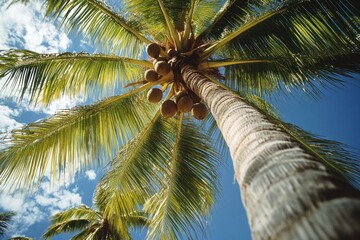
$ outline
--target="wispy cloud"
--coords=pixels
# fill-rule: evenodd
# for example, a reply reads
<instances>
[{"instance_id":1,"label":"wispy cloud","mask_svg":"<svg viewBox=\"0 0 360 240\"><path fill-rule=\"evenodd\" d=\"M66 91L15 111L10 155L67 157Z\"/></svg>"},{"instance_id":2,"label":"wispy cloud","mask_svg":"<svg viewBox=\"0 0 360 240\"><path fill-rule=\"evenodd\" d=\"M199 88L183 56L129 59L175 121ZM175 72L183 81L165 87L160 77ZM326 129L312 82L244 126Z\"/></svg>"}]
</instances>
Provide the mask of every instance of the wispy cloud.
<instances>
[{"instance_id":1,"label":"wispy cloud","mask_svg":"<svg viewBox=\"0 0 360 240\"><path fill-rule=\"evenodd\" d=\"M86 177L90 180L95 180L97 176L97 175L94 170L89 170L85 171L85 173Z\"/></svg>"},{"instance_id":2,"label":"wispy cloud","mask_svg":"<svg viewBox=\"0 0 360 240\"><path fill-rule=\"evenodd\" d=\"M60 30L51 22L44 17L44 10L40 1L33 1L26 6L20 3L14 4L8 7L8 4L0 4L0 49L7 49L15 47L27 49L42 53L57 52L66 50L69 46L71 42L67 35Z\"/></svg>"},{"instance_id":3,"label":"wispy cloud","mask_svg":"<svg viewBox=\"0 0 360 240\"><path fill-rule=\"evenodd\" d=\"M12 109L5 105L2 105L0 101L0 133L4 132L8 132L15 128L21 127L22 125L22 124L18 122L13 118L20 114L20 111L15 109Z\"/></svg>"},{"instance_id":4,"label":"wispy cloud","mask_svg":"<svg viewBox=\"0 0 360 240\"><path fill-rule=\"evenodd\" d=\"M78 188L72 184L67 187L65 186L59 186L51 187L49 180L41 183L38 191L33 195L25 195L19 192L9 194L3 191L0 191L0 208L6 211L12 211L16 213L16 215L11 223L11 225L7 234L11 236L18 236L23 234L28 230L30 226L45 220L51 215L69 208L80 205L82 201L81 195L78 192Z\"/></svg>"},{"instance_id":5,"label":"wispy cloud","mask_svg":"<svg viewBox=\"0 0 360 240\"><path fill-rule=\"evenodd\" d=\"M10 6L7 4L0 4L0 49L4 50L13 48L26 49L42 53L53 53L66 51L69 48L71 41L64 32L63 32L52 22L44 17L44 11L42 1L33 1L26 5L17 3ZM46 114L54 114L59 109L71 108L72 107L83 101L82 97L71 99L67 96L53 102L48 107L35 106L34 104L30 104L26 97L20 102L13 96L12 89L4 88L5 79L1 79L0 82L0 99L6 98L18 103L18 108L28 111L44 112Z\"/></svg>"}]
</instances>

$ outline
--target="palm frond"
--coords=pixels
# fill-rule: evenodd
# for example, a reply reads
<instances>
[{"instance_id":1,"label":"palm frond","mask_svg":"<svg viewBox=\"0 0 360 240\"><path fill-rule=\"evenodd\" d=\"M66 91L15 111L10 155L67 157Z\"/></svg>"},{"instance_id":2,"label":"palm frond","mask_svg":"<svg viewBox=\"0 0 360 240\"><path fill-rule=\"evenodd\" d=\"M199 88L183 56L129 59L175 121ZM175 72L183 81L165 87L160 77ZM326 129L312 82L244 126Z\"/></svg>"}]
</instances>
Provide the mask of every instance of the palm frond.
<instances>
[{"instance_id":1,"label":"palm frond","mask_svg":"<svg viewBox=\"0 0 360 240\"><path fill-rule=\"evenodd\" d=\"M335 171L340 174L356 187L359 189L360 187L360 175L359 171L360 167L359 160L359 156L354 153L349 146L348 146L336 141L328 140L322 138L314 134L308 132L292 124L288 123L283 123L279 122L283 129L298 140L308 151L312 153L321 161Z\"/></svg>"},{"instance_id":2,"label":"palm frond","mask_svg":"<svg viewBox=\"0 0 360 240\"><path fill-rule=\"evenodd\" d=\"M217 52L227 58L232 57L250 59L266 57L275 57L279 55L279 51L308 56L320 54L324 51L341 52L347 51L350 52L359 51L360 39L358 38L359 34L359 24L354 20L359 14L359 8L356 8L357 1L351 0L332 1L326 0L304 1L294 0L285 1L278 6L271 7L259 15L251 16L248 21L240 21L217 43L208 49L207 52L212 52L222 44L222 48ZM225 41L229 41L225 46Z\"/></svg>"},{"instance_id":3,"label":"palm frond","mask_svg":"<svg viewBox=\"0 0 360 240\"><path fill-rule=\"evenodd\" d=\"M170 32L166 31L170 30L167 25L170 24L174 26L172 27L179 31L183 31L184 27L184 23L191 4L191 0L180 1L168 0L163 0L160 5L151 0L124 0L124 8L128 10L137 19L142 22L144 27L150 35L152 35L154 39L160 42L164 42L166 40L166 36L170 36ZM163 9L168 14L166 14L169 18L167 22L161 8L161 4L163 5Z\"/></svg>"},{"instance_id":4,"label":"palm frond","mask_svg":"<svg viewBox=\"0 0 360 240\"><path fill-rule=\"evenodd\" d=\"M95 199L98 203L97 205L107 207L106 211L110 213L115 211L114 208L117 204L111 204L112 198L116 198L115 193L119 190L121 194L119 200L113 199L120 204L121 212L128 215L133 212L138 204L143 204L156 190L155 188L161 184L162 179L158 173L163 171L166 165L166 161L171 155L171 150L174 139L174 125L167 121L162 121L159 111L143 130L130 142L119 151L111 164L110 170L106 174L97 186L97 193Z\"/></svg>"},{"instance_id":5,"label":"palm frond","mask_svg":"<svg viewBox=\"0 0 360 240\"><path fill-rule=\"evenodd\" d=\"M62 19L61 22L69 31L76 31L85 35L88 39L92 39L102 50L107 51L118 52L122 54L134 56L140 54L144 43L147 44L151 42L142 34L139 22L133 20L131 21L125 18L126 14L124 13L118 14L109 6L102 1L96 0L49 0L47 3L47 15Z\"/></svg>"},{"instance_id":6,"label":"palm frond","mask_svg":"<svg viewBox=\"0 0 360 240\"><path fill-rule=\"evenodd\" d=\"M169 32L173 42L176 47L177 50L181 51L182 47L181 43L180 42L179 36L177 33L175 26L172 21L172 19L171 19L167 9L166 9L164 5L163 0L159 0L157 1L160 7L162 14L164 17L166 24L167 28Z\"/></svg>"},{"instance_id":7,"label":"palm frond","mask_svg":"<svg viewBox=\"0 0 360 240\"><path fill-rule=\"evenodd\" d=\"M292 7L297 5L306 0L300 0L296 1L290 1L294 2L289 5L280 5L276 7L269 11L265 11L260 13L256 12L253 16L247 16L250 20L245 21L241 19L237 24L240 26L231 30L227 33L225 32L224 36L206 49L203 54L203 58L207 58L219 49L223 47L233 40L240 37L251 29L253 29L258 26L263 24L284 12L288 9Z\"/></svg>"},{"instance_id":8,"label":"palm frond","mask_svg":"<svg viewBox=\"0 0 360 240\"><path fill-rule=\"evenodd\" d=\"M25 95L29 93L31 102L39 102L46 104L65 95L72 97L82 94L94 96L109 93L113 94L115 90L125 86L126 84L143 78L143 74L144 68L152 68L151 62L109 55L78 53L46 54L41 54L25 50L9 50L0 52L0 77L6 77L7 80L5 85L21 98Z\"/></svg>"},{"instance_id":9,"label":"palm frond","mask_svg":"<svg viewBox=\"0 0 360 240\"><path fill-rule=\"evenodd\" d=\"M96 234L97 229L100 225L101 224L97 223L95 224L94 224L89 227L84 229L78 233L74 236L69 239L72 240L79 240L90 239L99 240L94 238L94 231Z\"/></svg>"},{"instance_id":10,"label":"palm frond","mask_svg":"<svg viewBox=\"0 0 360 240\"><path fill-rule=\"evenodd\" d=\"M155 110L154 106L145 103L143 94L136 94L139 89L130 93L109 98L95 104L83 107L79 107L69 110L64 110L49 118L28 125L20 129L13 131L11 137L3 139L2 143L6 148L0 152L0 182L3 184L11 182L14 188L19 186L26 187L30 187L44 176L45 172L50 168L51 180L54 181L56 176L60 177L62 172L67 171L71 176L75 169L106 161L113 153L114 149L118 149L120 143L124 144L142 128L149 120Z\"/></svg>"},{"instance_id":11,"label":"palm frond","mask_svg":"<svg viewBox=\"0 0 360 240\"><path fill-rule=\"evenodd\" d=\"M254 60L243 60L243 64L231 65L225 67L225 78L224 83L229 87L237 91L261 95L264 93L271 95L279 90L286 92L290 92L293 90L299 89L309 96L316 98L321 94L320 87L337 86L341 86L343 77L351 77L353 73L360 71L360 51L355 53L330 52L325 51L314 56L313 55L305 56L294 54L289 54L270 59Z\"/></svg>"},{"instance_id":12,"label":"palm frond","mask_svg":"<svg viewBox=\"0 0 360 240\"><path fill-rule=\"evenodd\" d=\"M49 239L54 236L61 233L68 232L68 233L73 232L87 228L90 225L101 220L100 215L90 208L84 205L82 205L77 207L65 210L65 211L58 213L51 217L51 223L50 225L42 236L42 238Z\"/></svg>"},{"instance_id":13,"label":"palm frond","mask_svg":"<svg viewBox=\"0 0 360 240\"><path fill-rule=\"evenodd\" d=\"M11 220L15 215L15 213L10 211L6 212L1 212L0 215L0 236L2 236L6 231L9 226L9 223Z\"/></svg>"},{"instance_id":14,"label":"palm frond","mask_svg":"<svg viewBox=\"0 0 360 240\"><path fill-rule=\"evenodd\" d=\"M250 14L254 14L254 11L258 11L263 8L264 1L260 0L251 1L235 0L226 0L228 1L223 1L223 5L213 16L211 20L203 23L205 27L198 37L199 40L218 39L220 38L224 31L228 31L228 30L233 28L236 24Z\"/></svg>"},{"instance_id":15,"label":"palm frond","mask_svg":"<svg viewBox=\"0 0 360 240\"><path fill-rule=\"evenodd\" d=\"M209 22L211 22L212 18L217 14L221 7L222 1L223 0L214 0L210 1L206 0L197 0L195 2L193 18L193 25L194 29L192 29L195 35L197 36L207 27Z\"/></svg>"},{"instance_id":16,"label":"palm frond","mask_svg":"<svg viewBox=\"0 0 360 240\"><path fill-rule=\"evenodd\" d=\"M189 38L192 32L192 24L195 7L197 1L195 0L191 0L190 8L188 13L186 17L186 21L183 22L185 22L184 26L184 30L183 39L184 39L183 43L183 47L185 48L187 47Z\"/></svg>"},{"instance_id":17,"label":"palm frond","mask_svg":"<svg viewBox=\"0 0 360 240\"><path fill-rule=\"evenodd\" d=\"M208 213L214 200L214 195L216 191L216 174L215 169L217 162L215 154L210 145L207 137L199 130L195 124L187 121L183 121L181 116L177 121L176 141L173 146L172 151L172 155L163 174L163 182L161 187L157 193L145 204L145 211L149 213L152 217L149 226L148 239L197 239L203 231L204 224L203 220L204 214Z\"/></svg>"}]
</instances>

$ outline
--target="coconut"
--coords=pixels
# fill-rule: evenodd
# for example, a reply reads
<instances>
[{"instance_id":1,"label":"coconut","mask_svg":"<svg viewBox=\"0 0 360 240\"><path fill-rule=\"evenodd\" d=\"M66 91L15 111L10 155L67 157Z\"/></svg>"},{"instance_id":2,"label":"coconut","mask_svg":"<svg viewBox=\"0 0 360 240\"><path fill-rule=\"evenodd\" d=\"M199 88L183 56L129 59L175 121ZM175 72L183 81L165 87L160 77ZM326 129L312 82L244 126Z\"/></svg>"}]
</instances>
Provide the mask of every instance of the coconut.
<instances>
[{"instance_id":1,"label":"coconut","mask_svg":"<svg viewBox=\"0 0 360 240\"><path fill-rule=\"evenodd\" d=\"M177 104L180 99L181 98L184 96L188 96L188 93L185 91L180 91L182 92L178 92L175 97L175 101Z\"/></svg>"},{"instance_id":2,"label":"coconut","mask_svg":"<svg viewBox=\"0 0 360 240\"><path fill-rule=\"evenodd\" d=\"M190 112L192 108L193 104L193 100L191 99L189 95L184 95L186 96L182 96L177 102L177 107L178 111L183 112Z\"/></svg>"},{"instance_id":3,"label":"coconut","mask_svg":"<svg viewBox=\"0 0 360 240\"><path fill-rule=\"evenodd\" d=\"M156 63L160 61L166 61L166 58L162 57L159 57L153 60L153 65L155 68Z\"/></svg>"},{"instance_id":4,"label":"coconut","mask_svg":"<svg viewBox=\"0 0 360 240\"><path fill-rule=\"evenodd\" d=\"M155 65L155 71L160 75L165 75L169 73L170 71L170 65L165 61L158 61Z\"/></svg>"},{"instance_id":5,"label":"coconut","mask_svg":"<svg viewBox=\"0 0 360 240\"><path fill-rule=\"evenodd\" d=\"M175 115L177 111L177 107L174 101L170 100L167 100L163 102L161 106L161 114L162 114L164 118L169 118Z\"/></svg>"},{"instance_id":6,"label":"coconut","mask_svg":"<svg viewBox=\"0 0 360 240\"><path fill-rule=\"evenodd\" d=\"M150 43L149 45L148 43L146 50L149 56L153 58L157 58L159 55L161 51L160 46L158 44L154 43Z\"/></svg>"},{"instance_id":7,"label":"coconut","mask_svg":"<svg viewBox=\"0 0 360 240\"><path fill-rule=\"evenodd\" d=\"M197 103L193 105L191 112L194 117L199 120L203 120L207 115L208 113L207 106L206 108L205 104L201 103Z\"/></svg>"},{"instance_id":8,"label":"coconut","mask_svg":"<svg viewBox=\"0 0 360 240\"><path fill-rule=\"evenodd\" d=\"M157 81L159 77L158 78L158 73L153 69L148 69L147 71L146 69L144 76L146 80L146 81L151 82L155 82Z\"/></svg>"},{"instance_id":9,"label":"coconut","mask_svg":"<svg viewBox=\"0 0 360 240\"><path fill-rule=\"evenodd\" d=\"M175 57L177 55L177 51L175 49L171 48L169 49L168 49L167 53L171 59L172 58Z\"/></svg>"},{"instance_id":10,"label":"coconut","mask_svg":"<svg viewBox=\"0 0 360 240\"><path fill-rule=\"evenodd\" d=\"M148 91L147 96L148 101L153 103L157 103L162 99L163 93L161 89L157 88L153 88Z\"/></svg>"}]
</instances>

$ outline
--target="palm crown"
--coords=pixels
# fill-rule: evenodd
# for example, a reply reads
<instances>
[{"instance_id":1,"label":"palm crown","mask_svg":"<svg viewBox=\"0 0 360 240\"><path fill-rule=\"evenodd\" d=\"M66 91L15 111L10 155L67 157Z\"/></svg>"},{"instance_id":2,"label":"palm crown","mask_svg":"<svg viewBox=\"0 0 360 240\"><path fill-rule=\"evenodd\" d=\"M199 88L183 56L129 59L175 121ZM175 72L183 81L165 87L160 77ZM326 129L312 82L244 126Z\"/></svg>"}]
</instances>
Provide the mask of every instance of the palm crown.
<instances>
[{"instance_id":1,"label":"palm crown","mask_svg":"<svg viewBox=\"0 0 360 240\"><path fill-rule=\"evenodd\" d=\"M236 94L263 113L275 124L300 141L302 145L325 162L346 175L356 173L357 166L349 164L353 158L337 143L321 140L277 118L263 98L263 94L270 95L284 89L303 88L309 95L318 96L318 83L336 84L340 77L359 70L359 1L336 1L326 0L250 1L230 0L226 1L124 0L121 5L110 6L104 2L96 0L48 0L45 4L48 16L57 19L67 30L80 33L93 42L99 54L82 53L41 54L24 50L1 51L0 75L7 78L7 86L19 92L19 97L29 96L31 101L45 105L64 95L76 97L79 93L93 98L113 95L93 104L60 111L55 115L17 130L3 140L6 147L0 154L0 184L14 182L16 187L30 187L50 170L53 181L66 169L73 173L76 169L104 163L111 158L109 170L99 183L97 198L104 214L110 216L114 213L130 214L140 206L151 216L148 237L170 239L196 236L203 227L202 215L209 213L217 189L216 168L219 163L216 147L212 146L208 133L214 138L221 138L211 115L203 123L195 120L185 111L178 111L175 117L165 114L164 104L148 102L145 92L159 85L164 95L162 103L176 98L179 106L180 93L190 97L191 105L202 98L188 86L179 70L183 62L189 63L214 83ZM161 61L167 64L165 73L158 69L154 79L144 79L144 72L157 66L152 64ZM155 59L145 55L145 47L154 42L159 54L148 51Z\"/></svg>"}]
</instances>

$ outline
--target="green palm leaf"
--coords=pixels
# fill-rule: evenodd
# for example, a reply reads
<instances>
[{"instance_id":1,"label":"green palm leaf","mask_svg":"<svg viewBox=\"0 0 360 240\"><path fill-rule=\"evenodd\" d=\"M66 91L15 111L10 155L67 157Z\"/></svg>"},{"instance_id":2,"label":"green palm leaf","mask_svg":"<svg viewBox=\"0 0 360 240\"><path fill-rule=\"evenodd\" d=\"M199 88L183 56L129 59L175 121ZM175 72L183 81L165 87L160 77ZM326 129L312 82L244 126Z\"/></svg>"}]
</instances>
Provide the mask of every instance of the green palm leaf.
<instances>
[{"instance_id":1,"label":"green palm leaf","mask_svg":"<svg viewBox=\"0 0 360 240\"><path fill-rule=\"evenodd\" d=\"M140 54L143 44L147 44L151 42L142 35L139 22L133 20L131 21L121 15L117 13L102 1L94 0L49 0L47 3L47 15L62 19L61 20L62 24L70 31L77 31L84 34L89 39L93 40L97 46L101 46L101 50L121 53L133 56Z\"/></svg>"},{"instance_id":2,"label":"green palm leaf","mask_svg":"<svg viewBox=\"0 0 360 240\"><path fill-rule=\"evenodd\" d=\"M80 205L82 206L75 207L56 214L51 218L51 224L43 235L42 237L48 239L58 234L66 232L72 232L86 228L90 225L101 220L101 215L92 209L84 205Z\"/></svg>"},{"instance_id":3,"label":"green palm leaf","mask_svg":"<svg viewBox=\"0 0 360 240\"><path fill-rule=\"evenodd\" d=\"M204 40L209 39L217 39L221 38L222 34L223 34L224 30L227 31L232 28L240 22L238 21L244 21L249 14L253 15L257 12L261 11L265 8L263 7L264 1L260 0L251 1L235 0L227 0L223 5L217 12L210 21L204 21L207 26L199 35L198 38Z\"/></svg>"},{"instance_id":4,"label":"green palm leaf","mask_svg":"<svg viewBox=\"0 0 360 240\"><path fill-rule=\"evenodd\" d=\"M239 21L225 37L206 51L211 52L221 46L225 46L218 52L228 57L232 56L239 57L252 58L277 56L278 50L295 54L315 55L320 53L325 50L335 52L347 50L358 50L359 42L358 36L359 32L359 27L354 18L359 15L358 8L348 6L351 4L359 4L354 1L328 1L287 1L280 5L269 8L258 16L251 16L249 22Z\"/></svg>"},{"instance_id":5,"label":"green palm leaf","mask_svg":"<svg viewBox=\"0 0 360 240\"><path fill-rule=\"evenodd\" d=\"M161 184L162 179L158 172L163 172L166 165L166 161L171 155L171 150L174 139L174 126L171 122L162 120L159 112L138 135L118 152L111 165L110 169L99 183L96 198L100 206L106 206L107 210L103 210L110 213L115 212L114 207L121 206L121 213L130 214L139 203L142 204L152 195L156 192L156 188ZM118 192L125 194L125 197L120 195L116 196L115 193ZM124 203L122 204L114 204L112 201L116 203Z\"/></svg>"},{"instance_id":6,"label":"green palm leaf","mask_svg":"<svg viewBox=\"0 0 360 240\"><path fill-rule=\"evenodd\" d=\"M208 1L200 0L195 0L194 12L192 18L192 25L193 31L195 35L199 35L207 27L209 23L212 19L217 13L220 10L222 2L221 0Z\"/></svg>"},{"instance_id":7,"label":"green palm leaf","mask_svg":"<svg viewBox=\"0 0 360 240\"><path fill-rule=\"evenodd\" d=\"M147 61L138 60L110 55L78 53L46 54L39 54L34 52L23 50L9 50L11 51L0 52L0 77L7 77L7 84L14 93L19 93L20 98L29 93L31 102L41 102L46 104L65 95L73 97L82 94L94 96L106 93L113 93L117 88L122 87L126 84L143 78L143 74L144 68L151 68L152 64Z\"/></svg>"},{"instance_id":8,"label":"green palm leaf","mask_svg":"<svg viewBox=\"0 0 360 240\"><path fill-rule=\"evenodd\" d=\"M147 30L156 40L160 41L164 41L165 37L169 32L168 24L173 24L173 26L176 30L180 30L180 31L184 29L184 25L183 21L186 19L186 15L189 9L191 4L191 0L182 1L178 1L166 0L159 3L153 1L147 0L124 0L124 7L131 12L136 13L136 18L140 20L140 22L144 23L144 26ZM163 11L166 11L166 13L169 17L170 22L167 23ZM160 4L162 4L164 9L162 10Z\"/></svg>"},{"instance_id":9,"label":"green palm leaf","mask_svg":"<svg viewBox=\"0 0 360 240\"><path fill-rule=\"evenodd\" d=\"M68 167L67 171L72 174L76 168L87 166L104 161L112 156L113 150L119 147L119 142L123 144L143 127L145 123L149 121L154 107L150 105L144 105L143 95L135 94L139 89L131 93L106 99L101 102L88 106L75 108L70 110L64 110L49 118L28 125L21 129L13 131L10 139L5 138L2 143L6 147L0 154L0 181L3 185L8 182L14 182L13 188L20 186L30 187L35 182L39 180L50 167L52 180L54 180L58 172L62 172Z\"/></svg>"},{"instance_id":10,"label":"green palm leaf","mask_svg":"<svg viewBox=\"0 0 360 240\"><path fill-rule=\"evenodd\" d=\"M15 215L15 213L13 212L1 212L0 215L0 236L4 235L6 231L9 226L9 223L11 220Z\"/></svg>"},{"instance_id":11,"label":"green palm leaf","mask_svg":"<svg viewBox=\"0 0 360 240\"><path fill-rule=\"evenodd\" d=\"M284 54L284 56L271 59L253 60L244 61L240 64L236 64L225 67L225 78L224 83L229 87L235 90L245 93L263 94L264 93L270 95L279 90L286 92L297 89L303 90L307 94L315 98L321 94L320 86L337 86L342 83L341 77L351 77L351 73L359 72L360 68L360 64L356 64L356 59L360 59L360 52L354 53L329 52L325 51L314 56L305 56L293 54ZM239 60L233 60L234 64ZM227 63L233 62L229 60Z\"/></svg>"},{"instance_id":12,"label":"green palm leaf","mask_svg":"<svg viewBox=\"0 0 360 240\"><path fill-rule=\"evenodd\" d=\"M145 205L145 211L149 213L152 217L149 227L148 239L195 239L199 237L201 232L203 233L203 215L209 212L210 208L213 203L216 190L216 175L215 168L217 164L216 155L209 144L208 140L204 134L191 122L185 121L181 117L177 121L177 128L176 141L173 146L172 151L172 155L163 174L163 182L159 190Z\"/></svg>"}]
</instances>

